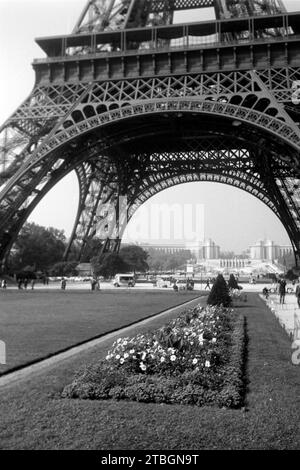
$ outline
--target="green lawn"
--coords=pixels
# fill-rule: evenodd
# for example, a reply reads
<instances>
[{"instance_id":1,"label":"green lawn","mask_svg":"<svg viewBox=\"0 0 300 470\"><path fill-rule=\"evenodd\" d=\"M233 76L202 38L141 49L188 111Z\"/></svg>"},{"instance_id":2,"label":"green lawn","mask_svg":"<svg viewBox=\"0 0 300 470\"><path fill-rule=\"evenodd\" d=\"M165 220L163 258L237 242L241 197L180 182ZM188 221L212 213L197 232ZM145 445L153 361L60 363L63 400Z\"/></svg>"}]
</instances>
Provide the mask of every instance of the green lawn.
<instances>
[{"instance_id":1,"label":"green lawn","mask_svg":"<svg viewBox=\"0 0 300 470\"><path fill-rule=\"evenodd\" d=\"M96 336L128 324L193 298L200 294L196 293L152 292L146 291L116 291L112 292L68 291L64 292L58 291L25 291L8 290L0 292L0 339L6 342L7 352L7 366L0 365L0 374L15 367L45 356Z\"/></svg>"},{"instance_id":2,"label":"green lawn","mask_svg":"<svg viewBox=\"0 0 300 470\"><path fill-rule=\"evenodd\" d=\"M130 402L64 400L60 398L59 393L63 386L71 381L75 370L82 364L95 360L104 355L111 343L109 342L79 357L71 359L49 371L27 381L4 389L0 393L0 448L5 449L128 449L174 450L187 449L193 450L208 449L300 449L300 366L291 365L291 346L287 336L271 313L256 294L248 294L248 304L240 304L239 309L247 318L249 343L247 367L248 383L246 410L235 410L159 404L145 404ZM162 323L162 319L153 321L152 327L156 328ZM144 330L141 326L132 333Z\"/></svg>"}]
</instances>

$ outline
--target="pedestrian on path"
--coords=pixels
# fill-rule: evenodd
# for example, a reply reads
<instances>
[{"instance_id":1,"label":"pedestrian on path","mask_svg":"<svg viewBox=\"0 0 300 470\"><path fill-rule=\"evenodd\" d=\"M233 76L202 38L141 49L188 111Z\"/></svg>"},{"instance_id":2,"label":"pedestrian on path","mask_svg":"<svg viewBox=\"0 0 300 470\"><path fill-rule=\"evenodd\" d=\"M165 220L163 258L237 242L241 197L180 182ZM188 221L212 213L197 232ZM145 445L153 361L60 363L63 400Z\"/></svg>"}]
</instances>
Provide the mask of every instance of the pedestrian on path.
<instances>
[{"instance_id":1,"label":"pedestrian on path","mask_svg":"<svg viewBox=\"0 0 300 470\"><path fill-rule=\"evenodd\" d=\"M206 291L207 287L210 291L210 279L207 279L205 289Z\"/></svg>"},{"instance_id":2,"label":"pedestrian on path","mask_svg":"<svg viewBox=\"0 0 300 470\"><path fill-rule=\"evenodd\" d=\"M295 293L297 300L298 306L300 309L300 286L299 281L296 287Z\"/></svg>"},{"instance_id":3,"label":"pedestrian on path","mask_svg":"<svg viewBox=\"0 0 300 470\"><path fill-rule=\"evenodd\" d=\"M282 306L285 302L286 286L286 281L283 279L279 281L279 301Z\"/></svg>"}]
</instances>

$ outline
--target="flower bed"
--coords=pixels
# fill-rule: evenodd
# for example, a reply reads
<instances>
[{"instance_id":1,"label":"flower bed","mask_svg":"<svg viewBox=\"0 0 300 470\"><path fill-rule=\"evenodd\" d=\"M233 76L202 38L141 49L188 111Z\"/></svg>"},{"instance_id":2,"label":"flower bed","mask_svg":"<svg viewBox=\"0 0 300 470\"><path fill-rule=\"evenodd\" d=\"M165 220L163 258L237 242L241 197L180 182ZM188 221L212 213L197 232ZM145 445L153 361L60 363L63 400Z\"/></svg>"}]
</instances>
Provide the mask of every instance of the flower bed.
<instances>
[{"instance_id":1,"label":"flower bed","mask_svg":"<svg viewBox=\"0 0 300 470\"><path fill-rule=\"evenodd\" d=\"M65 387L62 396L70 398L95 399L126 399L147 402L157 402L201 405L214 405L230 407L241 406L243 398L243 362L245 343L244 318L223 307L198 306L186 311L163 327L151 333L118 339L114 344L104 360L80 370L71 384Z\"/></svg>"}]
</instances>

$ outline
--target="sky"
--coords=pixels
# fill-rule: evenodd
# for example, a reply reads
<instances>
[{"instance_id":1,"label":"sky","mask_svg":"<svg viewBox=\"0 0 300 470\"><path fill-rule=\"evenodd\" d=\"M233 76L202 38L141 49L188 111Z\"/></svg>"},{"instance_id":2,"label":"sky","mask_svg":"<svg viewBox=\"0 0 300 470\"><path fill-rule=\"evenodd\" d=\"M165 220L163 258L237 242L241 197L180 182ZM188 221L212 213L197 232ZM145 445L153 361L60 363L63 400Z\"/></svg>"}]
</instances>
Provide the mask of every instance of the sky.
<instances>
[{"instance_id":1,"label":"sky","mask_svg":"<svg viewBox=\"0 0 300 470\"><path fill-rule=\"evenodd\" d=\"M1 66L0 83L0 126L30 94L34 84L34 75L31 65L34 58L43 58L44 54L33 40L38 37L65 34L71 32L86 2L85 0L0 0L0 62ZM268 207L252 196L243 191L222 184L201 182L179 185L161 192L146 202L140 210L145 214L151 215L151 205L166 204L198 205L202 207L203 221L200 233L207 238L211 238L225 250L232 250L239 253L262 238L270 238L281 244L288 244L289 240L285 230L281 223ZM48 193L31 215L29 220L44 226L52 226L65 230L66 236L70 235L77 210L78 200L78 185L73 172ZM137 242L148 238L139 229L142 214L138 211L130 223L129 230ZM284 0L288 11L300 10L300 0ZM212 12L203 10L203 19L209 19ZM190 21L185 12L180 21ZM149 221L150 226L156 223L155 217Z\"/></svg>"}]
</instances>

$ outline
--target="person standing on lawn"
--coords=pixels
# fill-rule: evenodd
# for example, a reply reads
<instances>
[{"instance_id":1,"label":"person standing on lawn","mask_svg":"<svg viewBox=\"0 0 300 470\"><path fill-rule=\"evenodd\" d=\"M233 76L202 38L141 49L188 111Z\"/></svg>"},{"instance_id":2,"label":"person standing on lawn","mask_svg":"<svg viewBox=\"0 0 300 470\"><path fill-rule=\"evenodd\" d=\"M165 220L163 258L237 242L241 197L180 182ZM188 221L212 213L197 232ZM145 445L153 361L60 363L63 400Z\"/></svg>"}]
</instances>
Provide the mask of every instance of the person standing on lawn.
<instances>
[{"instance_id":1,"label":"person standing on lawn","mask_svg":"<svg viewBox=\"0 0 300 470\"><path fill-rule=\"evenodd\" d=\"M61 280L61 289L64 290L66 289L66 279L63 277Z\"/></svg>"}]
</instances>

